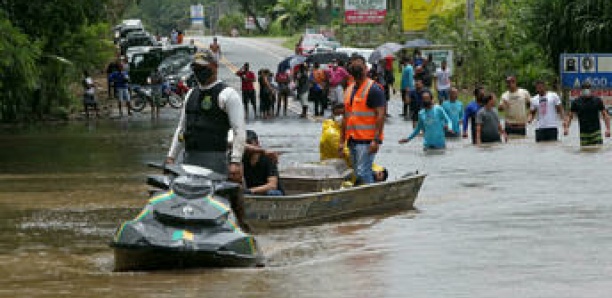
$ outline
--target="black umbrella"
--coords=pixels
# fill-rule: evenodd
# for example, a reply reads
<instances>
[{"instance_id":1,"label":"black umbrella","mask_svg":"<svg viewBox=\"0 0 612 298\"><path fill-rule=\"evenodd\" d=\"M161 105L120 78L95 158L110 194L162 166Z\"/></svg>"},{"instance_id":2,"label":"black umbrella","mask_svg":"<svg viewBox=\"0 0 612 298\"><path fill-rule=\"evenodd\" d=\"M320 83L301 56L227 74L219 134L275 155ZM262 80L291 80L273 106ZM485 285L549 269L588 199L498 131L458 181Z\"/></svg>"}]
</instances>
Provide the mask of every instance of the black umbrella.
<instances>
[{"instance_id":1,"label":"black umbrella","mask_svg":"<svg viewBox=\"0 0 612 298\"><path fill-rule=\"evenodd\" d=\"M290 69L290 63L291 59L295 57L295 55L291 55L291 56L285 58L278 64L277 73L282 73L289 69Z\"/></svg>"},{"instance_id":2,"label":"black umbrella","mask_svg":"<svg viewBox=\"0 0 612 298\"><path fill-rule=\"evenodd\" d=\"M320 64L328 64L334 60L341 61L345 63L349 62L349 55L343 52L330 52L328 53L316 53L309 56L305 61L309 63L313 63L317 62Z\"/></svg>"}]
</instances>

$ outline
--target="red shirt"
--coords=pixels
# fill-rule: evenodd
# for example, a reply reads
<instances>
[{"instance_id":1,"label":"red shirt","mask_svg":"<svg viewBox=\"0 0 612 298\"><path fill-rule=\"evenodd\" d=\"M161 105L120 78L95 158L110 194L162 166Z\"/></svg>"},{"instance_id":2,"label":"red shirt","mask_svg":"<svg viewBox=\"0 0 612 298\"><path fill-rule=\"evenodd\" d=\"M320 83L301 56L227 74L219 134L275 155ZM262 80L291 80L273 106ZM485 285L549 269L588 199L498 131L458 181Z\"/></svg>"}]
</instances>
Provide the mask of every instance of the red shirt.
<instances>
[{"instance_id":1,"label":"red shirt","mask_svg":"<svg viewBox=\"0 0 612 298\"><path fill-rule=\"evenodd\" d=\"M242 71L242 70L235 73L241 78L242 86L242 90L245 91L250 90L254 90L253 82L255 81L255 74L251 71Z\"/></svg>"}]
</instances>

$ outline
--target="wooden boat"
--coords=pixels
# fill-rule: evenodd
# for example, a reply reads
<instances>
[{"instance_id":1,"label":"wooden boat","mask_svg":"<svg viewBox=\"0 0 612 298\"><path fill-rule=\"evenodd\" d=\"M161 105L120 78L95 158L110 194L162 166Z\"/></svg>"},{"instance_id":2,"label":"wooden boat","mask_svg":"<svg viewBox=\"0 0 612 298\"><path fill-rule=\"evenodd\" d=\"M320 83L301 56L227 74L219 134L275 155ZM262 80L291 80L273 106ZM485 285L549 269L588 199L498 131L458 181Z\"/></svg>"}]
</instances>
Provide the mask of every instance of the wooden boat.
<instances>
[{"instance_id":1,"label":"wooden boat","mask_svg":"<svg viewBox=\"0 0 612 298\"><path fill-rule=\"evenodd\" d=\"M396 180L354 187L343 188L326 191L325 190L300 194L295 194L283 196L245 196L246 222L256 230L314 224L366 215L373 215L393 211L413 209L414 202L426 176L425 174L415 174L410 176L406 176Z\"/></svg>"}]
</instances>

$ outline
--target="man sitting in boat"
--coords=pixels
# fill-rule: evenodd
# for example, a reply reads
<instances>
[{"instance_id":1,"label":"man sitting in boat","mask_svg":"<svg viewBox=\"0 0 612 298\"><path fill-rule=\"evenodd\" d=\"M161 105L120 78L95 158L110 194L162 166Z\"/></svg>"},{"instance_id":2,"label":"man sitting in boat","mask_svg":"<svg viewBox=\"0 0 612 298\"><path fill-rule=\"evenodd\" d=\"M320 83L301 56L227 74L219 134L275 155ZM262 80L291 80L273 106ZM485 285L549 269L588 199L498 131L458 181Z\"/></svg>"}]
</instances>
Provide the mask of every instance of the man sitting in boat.
<instances>
[{"instance_id":1,"label":"man sitting in boat","mask_svg":"<svg viewBox=\"0 0 612 298\"><path fill-rule=\"evenodd\" d=\"M242 162L244 167L243 171L244 175L245 191L246 194L277 196L285 195L280 185L278 169L275 162L274 162L266 155L256 151L245 151ZM257 134L251 130L246 130L246 143L255 146L260 147Z\"/></svg>"},{"instance_id":2,"label":"man sitting in boat","mask_svg":"<svg viewBox=\"0 0 612 298\"><path fill-rule=\"evenodd\" d=\"M320 160L322 161L330 159L337 159L339 156L339 148L338 148L342 118L344 114L344 105L340 103L335 105L332 110L332 117L323 121L322 128L322 132L320 140ZM386 181L388 177L388 172L386 168L373 163L372 168L375 182L380 182ZM345 161L348 167L352 167L349 149L346 145L343 151L340 155Z\"/></svg>"}]
</instances>

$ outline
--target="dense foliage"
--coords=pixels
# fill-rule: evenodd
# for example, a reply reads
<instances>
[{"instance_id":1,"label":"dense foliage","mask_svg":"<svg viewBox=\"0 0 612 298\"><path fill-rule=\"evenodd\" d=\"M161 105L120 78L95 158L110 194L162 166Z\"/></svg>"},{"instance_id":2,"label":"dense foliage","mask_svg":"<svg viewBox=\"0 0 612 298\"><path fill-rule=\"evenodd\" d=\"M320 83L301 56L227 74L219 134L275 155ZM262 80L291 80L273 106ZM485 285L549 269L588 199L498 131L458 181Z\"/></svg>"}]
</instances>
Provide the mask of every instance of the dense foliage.
<instances>
[{"instance_id":1,"label":"dense foliage","mask_svg":"<svg viewBox=\"0 0 612 298\"><path fill-rule=\"evenodd\" d=\"M558 60L561 53L592 52L612 52L612 37L608 33L612 28L612 1L606 0L476 0L476 20L467 24L465 17L465 5L457 5L451 12L441 16L431 17L427 36L438 43L454 45L459 60L464 62L457 77L463 87L470 87L474 84L481 83L495 91L502 90L503 77L510 74L517 75L520 85L533 89L533 82L539 78L554 83L558 69Z\"/></svg>"},{"instance_id":2,"label":"dense foliage","mask_svg":"<svg viewBox=\"0 0 612 298\"><path fill-rule=\"evenodd\" d=\"M29 119L39 119L48 115L65 116L71 107L80 102L74 95L73 88L81 79L82 71L96 68L100 69L112 55L112 45L105 38L109 33L109 26L105 24L105 1L91 0L74 1L66 0L49 1L39 0L22 1L14 0L2 0L0 7L0 62L3 70L0 74L0 91L1 95L0 112L0 121L7 122L21 121Z\"/></svg>"}]
</instances>

